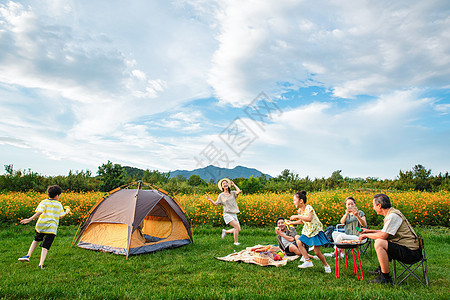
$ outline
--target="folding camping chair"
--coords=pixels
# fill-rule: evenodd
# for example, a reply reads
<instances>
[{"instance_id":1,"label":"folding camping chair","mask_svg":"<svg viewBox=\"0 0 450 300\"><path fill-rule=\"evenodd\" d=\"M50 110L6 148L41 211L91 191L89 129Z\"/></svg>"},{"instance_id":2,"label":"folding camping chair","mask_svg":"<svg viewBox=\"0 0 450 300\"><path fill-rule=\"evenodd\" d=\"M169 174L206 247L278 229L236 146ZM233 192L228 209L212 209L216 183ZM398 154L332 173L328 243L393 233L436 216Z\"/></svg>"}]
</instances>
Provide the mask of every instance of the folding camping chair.
<instances>
[{"instance_id":1,"label":"folding camping chair","mask_svg":"<svg viewBox=\"0 0 450 300\"><path fill-rule=\"evenodd\" d=\"M366 255L371 257L372 255L372 241L371 239L367 239L367 242L359 246L361 254Z\"/></svg>"},{"instance_id":2,"label":"folding camping chair","mask_svg":"<svg viewBox=\"0 0 450 300\"><path fill-rule=\"evenodd\" d=\"M427 261L425 253L423 238L420 236L418 236L419 249L421 250L422 254L422 258L417 262L410 264L404 263L400 261L393 259L393 274L394 284L400 285L402 282L412 275L416 279L425 286L429 286L428 274L427 265ZM397 274L396 261L405 269L399 274ZM415 272L419 267L422 267L423 275L423 279L418 276Z\"/></svg>"}]
</instances>

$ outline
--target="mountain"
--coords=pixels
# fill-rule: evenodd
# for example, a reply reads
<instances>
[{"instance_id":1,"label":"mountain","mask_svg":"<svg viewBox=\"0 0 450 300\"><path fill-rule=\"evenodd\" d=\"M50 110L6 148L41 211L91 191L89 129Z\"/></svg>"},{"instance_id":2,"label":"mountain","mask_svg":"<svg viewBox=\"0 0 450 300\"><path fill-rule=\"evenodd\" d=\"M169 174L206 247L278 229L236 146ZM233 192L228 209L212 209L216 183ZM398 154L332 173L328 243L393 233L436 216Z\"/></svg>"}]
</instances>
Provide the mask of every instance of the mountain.
<instances>
[{"instance_id":1,"label":"mountain","mask_svg":"<svg viewBox=\"0 0 450 300\"><path fill-rule=\"evenodd\" d=\"M208 183L212 178L214 182L226 177L231 179L238 178L248 178L251 176L258 177L263 175L267 178L272 178L272 176L265 174L258 170L253 168L249 168L241 166L237 166L232 169L222 168L211 165L203 168L195 169L191 171L185 170L176 170L170 172L170 178L180 175L188 179L193 175L197 175ZM128 176L133 177L142 178L144 170L138 168L127 166L122 167L126 170Z\"/></svg>"},{"instance_id":2,"label":"mountain","mask_svg":"<svg viewBox=\"0 0 450 300\"><path fill-rule=\"evenodd\" d=\"M264 174L268 178L272 178L272 176L265 174L258 170L253 168L249 168L241 166L237 166L232 169L222 168L211 165L202 168L191 170L193 171L182 170L170 171L170 177L175 177L181 175L187 178L193 175L197 175L207 182L213 179L213 181L218 181L219 179L227 177L231 179L238 178L248 178L251 176L258 177Z\"/></svg>"}]
</instances>

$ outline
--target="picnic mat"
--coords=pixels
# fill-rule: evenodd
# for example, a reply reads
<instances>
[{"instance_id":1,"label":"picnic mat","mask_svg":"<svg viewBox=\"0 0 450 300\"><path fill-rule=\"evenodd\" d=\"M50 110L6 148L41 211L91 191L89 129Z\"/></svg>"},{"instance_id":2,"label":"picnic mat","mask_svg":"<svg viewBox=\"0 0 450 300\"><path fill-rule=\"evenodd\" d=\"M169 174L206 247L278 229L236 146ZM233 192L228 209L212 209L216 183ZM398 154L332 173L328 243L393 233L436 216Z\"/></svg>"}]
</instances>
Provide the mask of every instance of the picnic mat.
<instances>
[{"instance_id":1,"label":"picnic mat","mask_svg":"<svg viewBox=\"0 0 450 300\"><path fill-rule=\"evenodd\" d=\"M286 265L288 261L296 260L299 256L295 255L296 256L284 256L283 260L279 261L276 261L269 257L267 264L260 263L257 258L260 254L254 250L259 249L270 247L266 245L256 245L252 247L247 247L246 249L239 252L235 252L223 257L214 257L217 259L222 261L235 262L241 262L255 264L262 266L275 266L277 267ZM280 248L272 246L270 250L278 252ZM255 260L256 257L256 262Z\"/></svg>"}]
</instances>

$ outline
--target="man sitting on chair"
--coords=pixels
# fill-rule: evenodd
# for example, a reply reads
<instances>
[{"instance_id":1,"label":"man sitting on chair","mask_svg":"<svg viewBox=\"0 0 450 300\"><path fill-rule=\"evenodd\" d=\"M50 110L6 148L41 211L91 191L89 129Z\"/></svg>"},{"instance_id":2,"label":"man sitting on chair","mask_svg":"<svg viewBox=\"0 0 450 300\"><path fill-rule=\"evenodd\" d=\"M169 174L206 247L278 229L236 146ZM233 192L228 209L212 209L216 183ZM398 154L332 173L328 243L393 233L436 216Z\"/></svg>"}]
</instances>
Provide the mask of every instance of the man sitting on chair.
<instances>
[{"instance_id":1,"label":"man sitting on chair","mask_svg":"<svg viewBox=\"0 0 450 300\"><path fill-rule=\"evenodd\" d=\"M368 282L384 284L388 282L392 284L392 280L389 274L389 260L394 259L407 263L413 263L418 261L423 257L417 242L417 236L409 222L400 211L392 207L389 197L384 194L376 194L373 199L373 208L378 215L384 216L384 225L382 230L371 230L363 228L359 239L371 238L375 240L374 246L380 266L373 272L380 274L377 278Z\"/></svg>"}]
</instances>

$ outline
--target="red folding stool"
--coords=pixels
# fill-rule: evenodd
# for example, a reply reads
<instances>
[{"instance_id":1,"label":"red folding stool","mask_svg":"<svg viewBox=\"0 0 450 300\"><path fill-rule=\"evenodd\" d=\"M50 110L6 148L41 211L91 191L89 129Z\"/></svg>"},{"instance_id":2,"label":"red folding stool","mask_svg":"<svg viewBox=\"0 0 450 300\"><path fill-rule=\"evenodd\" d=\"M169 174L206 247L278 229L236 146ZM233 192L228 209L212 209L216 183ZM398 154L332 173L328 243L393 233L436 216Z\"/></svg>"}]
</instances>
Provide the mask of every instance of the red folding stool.
<instances>
[{"instance_id":1,"label":"red folding stool","mask_svg":"<svg viewBox=\"0 0 450 300\"><path fill-rule=\"evenodd\" d=\"M360 243L356 244L344 243L333 243L336 247L335 252L336 263L335 268L335 277L340 278L341 253L341 250L343 250L345 254L346 270L348 273L348 259L347 250L350 249L352 250L353 266L354 272L357 276L358 281L359 280L363 280L364 278L362 267L359 250ZM361 279L358 270L358 266L356 261L355 252L355 247L359 266L359 270L361 274Z\"/></svg>"}]
</instances>

